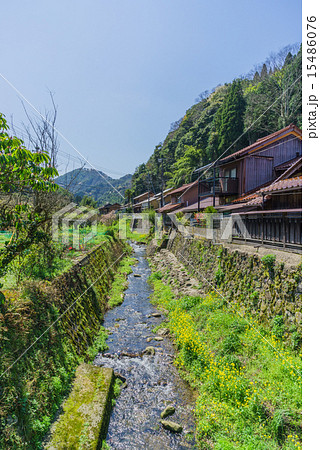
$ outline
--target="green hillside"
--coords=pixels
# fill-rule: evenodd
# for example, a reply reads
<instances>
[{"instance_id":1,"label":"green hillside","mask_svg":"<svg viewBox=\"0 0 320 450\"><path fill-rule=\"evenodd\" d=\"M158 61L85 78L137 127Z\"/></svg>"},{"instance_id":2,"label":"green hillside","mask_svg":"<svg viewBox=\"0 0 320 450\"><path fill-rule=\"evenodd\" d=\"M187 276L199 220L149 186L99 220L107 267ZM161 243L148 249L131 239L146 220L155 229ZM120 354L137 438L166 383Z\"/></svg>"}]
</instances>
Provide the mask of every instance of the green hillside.
<instances>
[{"instance_id":1,"label":"green hillside","mask_svg":"<svg viewBox=\"0 0 320 450\"><path fill-rule=\"evenodd\" d=\"M118 202L123 203L124 191L130 187L132 175L128 174L118 179L114 179L102 172L92 169L82 168L84 169L76 169L58 177L55 181L59 185L67 189L79 198L86 195L91 197L98 202L98 206L102 205L109 202L112 203Z\"/></svg>"},{"instance_id":2,"label":"green hillside","mask_svg":"<svg viewBox=\"0 0 320 450\"><path fill-rule=\"evenodd\" d=\"M172 124L170 130L163 143L157 146L148 161L137 168L132 178L133 195L137 195L149 189L160 191L161 175L161 163L159 159L163 161L164 178L166 186L177 186L190 181L192 170L213 161L231 146L227 153L232 153L245 146L254 142L259 138L274 132L292 123L300 127L302 123L302 83L301 46L299 52L293 56L290 52L286 52L282 58L269 60L249 76L243 77L218 87L211 94L205 93L204 98L188 109L184 117Z\"/></svg>"}]
</instances>

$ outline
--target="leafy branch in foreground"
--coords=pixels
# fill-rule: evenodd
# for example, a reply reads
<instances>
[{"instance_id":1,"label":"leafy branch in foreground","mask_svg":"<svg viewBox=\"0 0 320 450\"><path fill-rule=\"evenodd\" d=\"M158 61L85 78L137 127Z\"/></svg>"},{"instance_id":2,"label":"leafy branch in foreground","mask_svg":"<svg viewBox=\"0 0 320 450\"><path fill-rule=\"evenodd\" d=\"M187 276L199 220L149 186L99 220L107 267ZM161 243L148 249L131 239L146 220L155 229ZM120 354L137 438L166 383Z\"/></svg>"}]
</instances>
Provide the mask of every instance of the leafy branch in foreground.
<instances>
[{"instance_id":1,"label":"leafy branch in foreground","mask_svg":"<svg viewBox=\"0 0 320 450\"><path fill-rule=\"evenodd\" d=\"M52 165L49 155L44 151L32 152L25 147L22 140L8 134L9 128L4 115L0 113L0 226L2 230L10 230L12 234L10 240L5 242L0 251L0 277L4 276L11 261L34 243L40 242L47 237L41 226L46 219L41 206L40 197L41 193L54 192L57 188L52 179L59 174ZM4 301L3 293L1 294L0 303Z\"/></svg>"}]
</instances>

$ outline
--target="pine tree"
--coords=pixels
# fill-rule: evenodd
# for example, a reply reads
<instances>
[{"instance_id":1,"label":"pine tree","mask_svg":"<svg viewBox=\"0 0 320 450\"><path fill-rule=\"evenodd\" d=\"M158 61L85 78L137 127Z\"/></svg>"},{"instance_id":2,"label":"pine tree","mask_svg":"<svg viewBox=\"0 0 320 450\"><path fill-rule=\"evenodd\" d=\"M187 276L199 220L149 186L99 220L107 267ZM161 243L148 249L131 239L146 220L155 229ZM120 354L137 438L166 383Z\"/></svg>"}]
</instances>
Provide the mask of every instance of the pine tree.
<instances>
[{"instance_id":1,"label":"pine tree","mask_svg":"<svg viewBox=\"0 0 320 450\"><path fill-rule=\"evenodd\" d=\"M266 78L268 76L268 72L266 64L264 63L262 67L262 68L260 76L262 80Z\"/></svg>"}]
</instances>

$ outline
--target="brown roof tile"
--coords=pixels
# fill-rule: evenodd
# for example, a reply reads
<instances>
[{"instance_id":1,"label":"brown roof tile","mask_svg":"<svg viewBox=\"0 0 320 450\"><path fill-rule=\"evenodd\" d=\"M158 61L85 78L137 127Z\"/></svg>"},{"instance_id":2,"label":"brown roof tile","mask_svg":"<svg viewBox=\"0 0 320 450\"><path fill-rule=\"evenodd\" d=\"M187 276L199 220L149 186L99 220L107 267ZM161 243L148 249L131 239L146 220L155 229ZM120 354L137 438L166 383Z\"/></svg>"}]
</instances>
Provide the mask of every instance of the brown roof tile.
<instances>
[{"instance_id":1,"label":"brown roof tile","mask_svg":"<svg viewBox=\"0 0 320 450\"><path fill-rule=\"evenodd\" d=\"M167 213L175 210L176 209L181 207L182 205L183 204L179 203L174 204L170 203L166 205L165 205L157 210L157 212L161 213L165 212Z\"/></svg>"},{"instance_id":2,"label":"brown roof tile","mask_svg":"<svg viewBox=\"0 0 320 450\"><path fill-rule=\"evenodd\" d=\"M266 187L261 189L259 192L262 193L286 190L290 190L296 188L302 188L302 176L298 176L300 177L295 177L282 180L273 183Z\"/></svg>"},{"instance_id":3,"label":"brown roof tile","mask_svg":"<svg viewBox=\"0 0 320 450\"><path fill-rule=\"evenodd\" d=\"M170 195L182 192L183 191L190 187L191 187L197 183L197 181L194 181L194 182L187 184L185 184L177 188L169 193L169 195Z\"/></svg>"}]
</instances>

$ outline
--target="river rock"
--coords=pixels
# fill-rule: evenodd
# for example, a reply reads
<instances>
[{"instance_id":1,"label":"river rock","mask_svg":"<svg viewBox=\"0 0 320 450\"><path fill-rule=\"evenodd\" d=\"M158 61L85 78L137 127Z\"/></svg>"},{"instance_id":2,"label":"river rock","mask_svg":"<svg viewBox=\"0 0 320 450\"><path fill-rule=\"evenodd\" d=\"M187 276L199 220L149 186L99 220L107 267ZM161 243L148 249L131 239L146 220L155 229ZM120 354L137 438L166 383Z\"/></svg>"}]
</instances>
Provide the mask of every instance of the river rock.
<instances>
[{"instance_id":1,"label":"river rock","mask_svg":"<svg viewBox=\"0 0 320 450\"><path fill-rule=\"evenodd\" d=\"M161 419L165 419L168 416L173 415L175 412L175 407L171 406L167 406L161 413Z\"/></svg>"},{"instance_id":2,"label":"river rock","mask_svg":"<svg viewBox=\"0 0 320 450\"><path fill-rule=\"evenodd\" d=\"M170 330L167 328L162 328L158 330L157 333L161 336L168 336L166 335L170 334Z\"/></svg>"},{"instance_id":3,"label":"river rock","mask_svg":"<svg viewBox=\"0 0 320 450\"><path fill-rule=\"evenodd\" d=\"M158 341L163 341L163 337L157 336L153 338L155 339L153 340Z\"/></svg>"},{"instance_id":4,"label":"river rock","mask_svg":"<svg viewBox=\"0 0 320 450\"><path fill-rule=\"evenodd\" d=\"M149 337L145 340L148 342L152 341L153 339L153 337Z\"/></svg>"},{"instance_id":5,"label":"river rock","mask_svg":"<svg viewBox=\"0 0 320 450\"><path fill-rule=\"evenodd\" d=\"M157 312L158 313L152 313L151 316L154 317L161 317L161 314Z\"/></svg>"},{"instance_id":6,"label":"river rock","mask_svg":"<svg viewBox=\"0 0 320 450\"><path fill-rule=\"evenodd\" d=\"M149 346L141 353L151 355L153 355L151 356L155 355L155 348L151 346Z\"/></svg>"},{"instance_id":7,"label":"river rock","mask_svg":"<svg viewBox=\"0 0 320 450\"><path fill-rule=\"evenodd\" d=\"M183 430L183 427L180 425L174 422L165 420L160 420L160 421L164 428L172 432L179 433Z\"/></svg>"},{"instance_id":8,"label":"river rock","mask_svg":"<svg viewBox=\"0 0 320 450\"><path fill-rule=\"evenodd\" d=\"M135 277L141 277L141 274L139 274L135 273L134 276Z\"/></svg>"}]
</instances>

